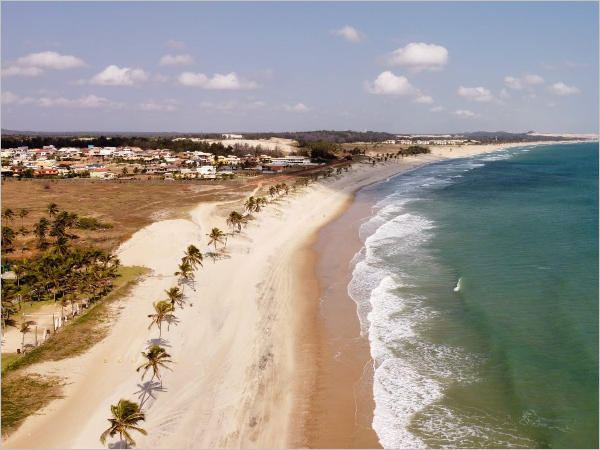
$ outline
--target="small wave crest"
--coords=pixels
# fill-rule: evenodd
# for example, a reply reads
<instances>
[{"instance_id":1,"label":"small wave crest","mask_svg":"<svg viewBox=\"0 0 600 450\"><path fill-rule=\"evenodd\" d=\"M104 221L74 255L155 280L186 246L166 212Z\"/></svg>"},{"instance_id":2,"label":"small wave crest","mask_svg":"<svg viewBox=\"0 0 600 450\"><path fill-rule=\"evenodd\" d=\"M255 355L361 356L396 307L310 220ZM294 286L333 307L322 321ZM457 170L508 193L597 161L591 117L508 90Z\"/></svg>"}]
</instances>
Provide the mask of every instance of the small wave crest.
<instances>
[{"instance_id":1,"label":"small wave crest","mask_svg":"<svg viewBox=\"0 0 600 450\"><path fill-rule=\"evenodd\" d=\"M454 287L454 292L458 292L461 288L461 282L462 278L459 278L457 282L455 289Z\"/></svg>"}]
</instances>

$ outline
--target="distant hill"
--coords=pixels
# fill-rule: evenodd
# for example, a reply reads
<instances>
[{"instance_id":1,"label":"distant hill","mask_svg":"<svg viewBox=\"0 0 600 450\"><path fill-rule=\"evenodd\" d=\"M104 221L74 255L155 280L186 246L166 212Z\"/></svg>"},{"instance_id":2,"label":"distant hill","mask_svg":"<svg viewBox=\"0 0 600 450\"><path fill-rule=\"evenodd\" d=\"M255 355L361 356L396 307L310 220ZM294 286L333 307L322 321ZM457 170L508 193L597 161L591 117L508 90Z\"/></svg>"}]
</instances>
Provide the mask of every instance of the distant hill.
<instances>
[{"instance_id":1,"label":"distant hill","mask_svg":"<svg viewBox=\"0 0 600 450\"><path fill-rule=\"evenodd\" d=\"M349 130L340 131L332 130L317 130L315 131L287 132L236 132L243 135L245 139L269 139L273 137L278 138L292 139L302 143L321 141L330 143L381 142L411 137L441 139L451 138L456 139L470 139L485 143L494 142L529 142L542 140L553 141L564 141L582 138L576 136L539 134L532 131L525 133L514 133L503 131L481 131L464 133L442 134L395 134L384 132L366 131L362 132ZM70 141L76 141L80 138L93 138L94 144L99 146L106 145L118 146L123 145L138 145L133 142L137 138L144 140L168 140L178 137L189 137L209 139L221 139L222 133L191 133L169 132L93 132L86 131L70 132L53 132L23 131L2 129L2 147L25 145L31 146L52 145L68 146ZM71 144L77 145L78 141Z\"/></svg>"}]
</instances>

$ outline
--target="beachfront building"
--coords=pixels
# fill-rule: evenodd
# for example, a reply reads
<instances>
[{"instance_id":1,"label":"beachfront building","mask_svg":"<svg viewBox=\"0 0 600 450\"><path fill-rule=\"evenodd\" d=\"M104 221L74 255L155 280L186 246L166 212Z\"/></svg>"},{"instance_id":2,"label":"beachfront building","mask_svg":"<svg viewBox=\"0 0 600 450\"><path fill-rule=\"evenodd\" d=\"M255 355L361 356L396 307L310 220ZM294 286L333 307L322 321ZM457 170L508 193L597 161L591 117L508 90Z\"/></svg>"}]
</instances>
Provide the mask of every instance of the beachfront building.
<instances>
[{"instance_id":1,"label":"beachfront building","mask_svg":"<svg viewBox=\"0 0 600 450\"><path fill-rule=\"evenodd\" d=\"M302 156L286 156L281 158L272 158L271 163L275 165L287 166L296 165L312 165L310 158Z\"/></svg>"}]
</instances>

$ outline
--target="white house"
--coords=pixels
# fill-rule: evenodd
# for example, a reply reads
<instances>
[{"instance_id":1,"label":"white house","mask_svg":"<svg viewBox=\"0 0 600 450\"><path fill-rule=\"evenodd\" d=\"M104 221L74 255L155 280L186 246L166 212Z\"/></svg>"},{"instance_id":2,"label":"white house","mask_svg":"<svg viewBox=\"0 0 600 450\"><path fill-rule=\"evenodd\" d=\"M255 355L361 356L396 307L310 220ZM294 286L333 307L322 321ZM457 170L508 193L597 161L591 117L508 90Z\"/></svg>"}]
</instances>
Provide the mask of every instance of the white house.
<instances>
[{"instance_id":1,"label":"white house","mask_svg":"<svg viewBox=\"0 0 600 450\"><path fill-rule=\"evenodd\" d=\"M287 156L280 158L272 158L270 162L274 165L280 165L284 166L295 165L311 165L310 158L302 156Z\"/></svg>"},{"instance_id":2,"label":"white house","mask_svg":"<svg viewBox=\"0 0 600 450\"><path fill-rule=\"evenodd\" d=\"M199 175L209 176L214 175L212 176L216 175L216 169L215 167L211 165L210 166L206 165L208 166L201 166L196 169Z\"/></svg>"}]
</instances>

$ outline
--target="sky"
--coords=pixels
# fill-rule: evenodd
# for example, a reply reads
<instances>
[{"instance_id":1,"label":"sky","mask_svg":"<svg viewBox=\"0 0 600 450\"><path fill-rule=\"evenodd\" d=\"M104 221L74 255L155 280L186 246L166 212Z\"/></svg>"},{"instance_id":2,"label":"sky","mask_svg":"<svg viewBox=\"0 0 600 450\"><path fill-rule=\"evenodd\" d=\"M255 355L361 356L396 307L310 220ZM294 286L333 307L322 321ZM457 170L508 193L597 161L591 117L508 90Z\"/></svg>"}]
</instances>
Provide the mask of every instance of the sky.
<instances>
[{"instance_id":1,"label":"sky","mask_svg":"<svg viewBox=\"0 0 600 450\"><path fill-rule=\"evenodd\" d=\"M3 129L40 131L249 132L328 130L385 131L395 133L455 133L477 131L599 133L599 2L139 2L1 2L1 125Z\"/></svg>"}]
</instances>

